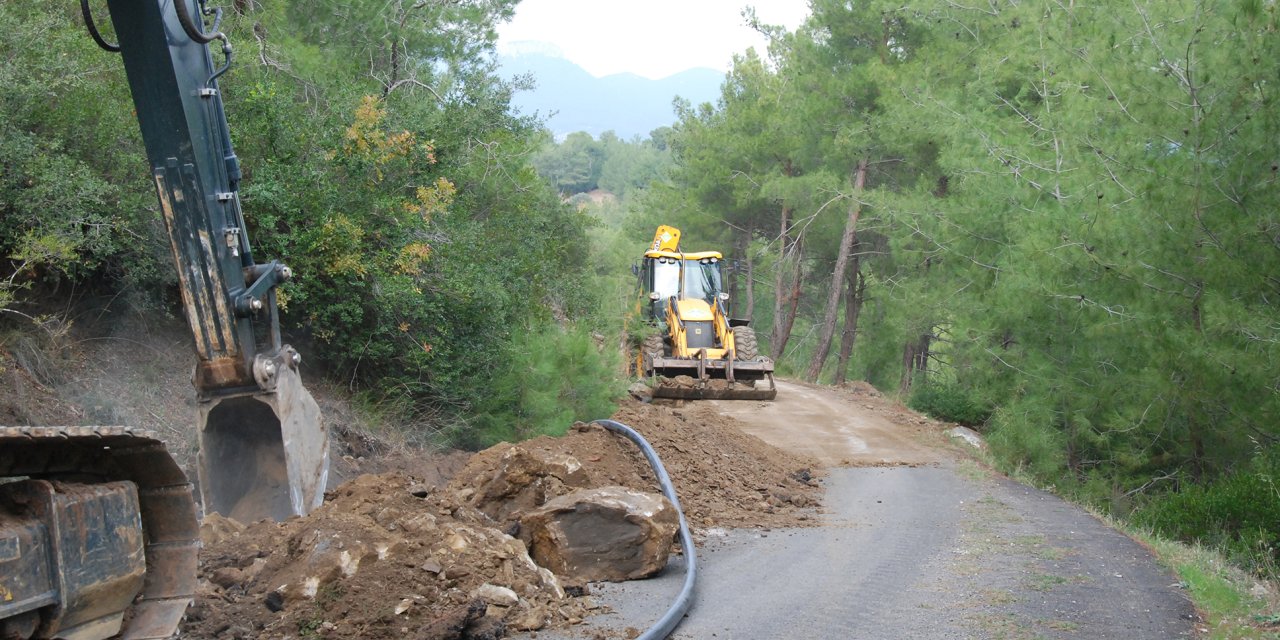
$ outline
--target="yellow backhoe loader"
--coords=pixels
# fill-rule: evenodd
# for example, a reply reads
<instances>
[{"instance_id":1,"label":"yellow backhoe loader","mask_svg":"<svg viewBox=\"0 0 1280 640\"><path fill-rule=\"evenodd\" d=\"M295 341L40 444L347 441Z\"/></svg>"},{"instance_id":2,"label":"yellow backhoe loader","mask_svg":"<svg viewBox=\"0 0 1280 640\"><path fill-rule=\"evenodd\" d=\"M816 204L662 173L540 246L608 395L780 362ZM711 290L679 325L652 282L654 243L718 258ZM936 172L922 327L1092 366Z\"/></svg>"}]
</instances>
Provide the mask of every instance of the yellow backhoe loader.
<instances>
[{"instance_id":1,"label":"yellow backhoe loader","mask_svg":"<svg viewBox=\"0 0 1280 640\"><path fill-rule=\"evenodd\" d=\"M759 355L756 338L748 319L731 319L729 313L729 295L723 291L723 255L716 251L685 253L679 247L680 230L663 224L657 228L653 242L633 270L639 278L643 319L646 330L636 355L637 371L650 378L655 398L772 400L776 395L772 360Z\"/></svg>"}]
</instances>

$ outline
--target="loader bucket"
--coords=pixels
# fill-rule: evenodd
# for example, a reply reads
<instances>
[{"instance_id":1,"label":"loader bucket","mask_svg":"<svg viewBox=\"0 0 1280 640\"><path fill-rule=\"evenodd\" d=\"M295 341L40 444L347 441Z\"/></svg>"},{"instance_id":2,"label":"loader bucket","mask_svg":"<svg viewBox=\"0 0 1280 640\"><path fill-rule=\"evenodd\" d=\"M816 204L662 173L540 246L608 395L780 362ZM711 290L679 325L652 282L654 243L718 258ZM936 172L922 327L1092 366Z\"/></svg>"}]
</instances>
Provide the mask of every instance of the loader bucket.
<instances>
[{"instance_id":1,"label":"loader bucket","mask_svg":"<svg viewBox=\"0 0 1280 640\"><path fill-rule=\"evenodd\" d=\"M773 375L774 366L772 360L764 359L737 361L732 358L720 359L710 359L702 357L704 352L699 352L698 357L688 358L655 356L650 359L650 371L657 380L651 385L654 398L691 399L761 400L773 400L777 393Z\"/></svg>"},{"instance_id":2,"label":"loader bucket","mask_svg":"<svg viewBox=\"0 0 1280 640\"><path fill-rule=\"evenodd\" d=\"M686 376L671 378L660 377L652 387L654 398L698 400L772 400L776 397L777 391L772 374L767 372L765 379L760 381L734 382L714 378L699 380ZM767 387L762 384L766 379L768 383Z\"/></svg>"},{"instance_id":3,"label":"loader bucket","mask_svg":"<svg viewBox=\"0 0 1280 640\"><path fill-rule=\"evenodd\" d=\"M296 369L282 368L275 391L221 397L200 403L199 474L205 512L215 512L243 522L251 522L266 518L282 520L294 515L304 515L322 504L329 469L327 432L321 422L318 405L302 385Z\"/></svg>"}]
</instances>

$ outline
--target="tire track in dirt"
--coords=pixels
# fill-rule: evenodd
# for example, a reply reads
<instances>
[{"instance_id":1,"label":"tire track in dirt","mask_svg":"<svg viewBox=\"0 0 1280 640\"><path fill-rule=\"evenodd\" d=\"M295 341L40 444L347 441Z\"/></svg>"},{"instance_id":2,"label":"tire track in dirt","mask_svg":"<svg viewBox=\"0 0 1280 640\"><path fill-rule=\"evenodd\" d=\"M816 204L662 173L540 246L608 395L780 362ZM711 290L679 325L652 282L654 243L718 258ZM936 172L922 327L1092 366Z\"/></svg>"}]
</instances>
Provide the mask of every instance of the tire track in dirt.
<instances>
[{"instance_id":1,"label":"tire track in dirt","mask_svg":"<svg viewBox=\"0 0 1280 640\"><path fill-rule=\"evenodd\" d=\"M827 466L906 465L937 463L949 458L934 446L921 441L916 430L903 428L881 414L869 411L825 388L778 380L778 397L771 402L712 401L708 403L721 413L737 419L744 431L781 449L814 457ZM866 398L863 402L883 401L878 398Z\"/></svg>"}]
</instances>

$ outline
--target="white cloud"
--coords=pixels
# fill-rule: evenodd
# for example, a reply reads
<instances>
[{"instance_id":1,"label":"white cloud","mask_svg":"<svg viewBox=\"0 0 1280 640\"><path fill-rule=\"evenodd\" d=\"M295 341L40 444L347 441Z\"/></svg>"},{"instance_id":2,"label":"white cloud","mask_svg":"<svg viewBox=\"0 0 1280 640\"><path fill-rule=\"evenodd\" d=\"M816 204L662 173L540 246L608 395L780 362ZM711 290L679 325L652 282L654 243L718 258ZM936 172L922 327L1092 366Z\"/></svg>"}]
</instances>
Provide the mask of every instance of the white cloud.
<instances>
[{"instance_id":1,"label":"white cloud","mask_svg":"<svg viewBox=\"0 0 1280 640\"><path fill-rule=\"evenodd\" d=\"M539 41L554 44L565 57L597 76L629 72L656 80L689 68L700 67L728 70L733 55L753 46L762 53L766 46L765 39L746 25L741 13L744 6L753 5L762 21L769 24L780 24L792 29L798 26L809 12L807 0L649 0L645 2L625 2L621 0L524 0L518 5L514 21L499 27L500 50L520 41Z\"/></svg>"}]
</instances>

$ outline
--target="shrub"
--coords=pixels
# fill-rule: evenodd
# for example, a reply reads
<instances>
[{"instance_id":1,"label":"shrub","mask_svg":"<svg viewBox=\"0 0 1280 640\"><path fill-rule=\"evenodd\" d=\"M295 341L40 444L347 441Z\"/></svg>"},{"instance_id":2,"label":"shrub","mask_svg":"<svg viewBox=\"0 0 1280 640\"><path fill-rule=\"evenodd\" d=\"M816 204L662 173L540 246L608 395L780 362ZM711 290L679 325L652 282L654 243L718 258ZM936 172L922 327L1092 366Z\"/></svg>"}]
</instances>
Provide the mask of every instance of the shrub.
<instances>
[{"instance_id":1,"label":"shrub","mask_svg":"<svg viewBox=\"0 0 1280 640\"><path fill-rule=\"evenodd\" d=\"M1243 467L1203 484L1190 484L1177 491L1154 495L1134 512L1134 520L1166 536L1186 542L1198 542L1221 549L1236 560L1256 569L1275 574L1276 561L1280 561L1280 484L1280 452L1273 451L1256 457Z\"/></svg>"},{"instance_id":2,"label":"shrub","mask_svg":"<svg viewBox=\"0 0 1280 640\"><path fill-rule=\"evenodd\" d=\"M470 448L489 446L501 441L518 441L542 435L562 435L575 422L609 417L615 409L614 401L623 392L623 382L619 376L620 366L616 349L601 349L587 329L580 327L561 328L556 325L526 331L514 337L504 360L487 384L489 393L477 408L477 416L470 430L462 430L455 436L456 444Z\"/></svg>"},{"instance_id":3,"label":"shrub","mask_svg":"<svg viewBox=\"0 0 1280 640\"><path fill-rule=\"evenodd\" d=\"M1058 482L1066 466L1066 438L1057 426L1055 414L1051 409L1035 402L1019 399L1001 407L993 413L988 424L990 428L987 438L993 454L1001 463L1011 468L1023 468L1041 481Z\"/></svg>"},{"instance_id":4,"label":"shrub","mask_svg":"<svg viewBox=\"0 0 1280 640\"><path fill-rule=\"evenodd\" d=\"M938 419L970 426L984 424L991 416L991 408L977 400L958 384L939 382L929 382L916 386L907 402L909 407Z\"/></svg>"}]
</instances>

